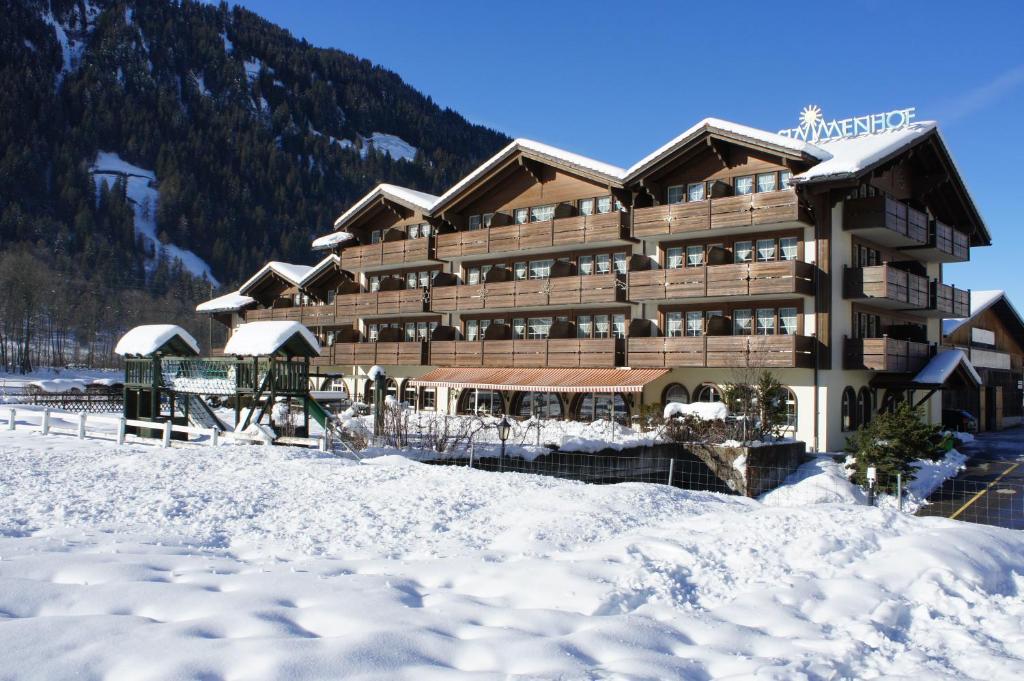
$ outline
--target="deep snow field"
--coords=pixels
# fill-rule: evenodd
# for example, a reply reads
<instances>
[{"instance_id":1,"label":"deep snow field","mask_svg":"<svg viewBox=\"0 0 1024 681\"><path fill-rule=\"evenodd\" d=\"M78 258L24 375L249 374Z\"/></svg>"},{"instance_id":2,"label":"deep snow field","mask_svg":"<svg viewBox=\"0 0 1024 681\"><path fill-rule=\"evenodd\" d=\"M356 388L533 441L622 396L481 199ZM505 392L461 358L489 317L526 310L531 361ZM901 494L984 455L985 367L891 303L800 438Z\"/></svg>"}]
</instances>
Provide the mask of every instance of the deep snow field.
<instances>
[{"instance_id":1,"label":"deep snow field","mask_svg":"<svg viewBox=\"0 0 1024 681\"><path fill-rule=\"evenodd\" d=\"M339 678L784 679L945 678L1012 679L1024 677L1024 533L843 503L793 506L642 484L594 486L548 478L419 464L392 456L358 464L295 448L230 446L170 449L4 430L0 434L0 679L330 679Z\"/></svg>"}]
</instances>

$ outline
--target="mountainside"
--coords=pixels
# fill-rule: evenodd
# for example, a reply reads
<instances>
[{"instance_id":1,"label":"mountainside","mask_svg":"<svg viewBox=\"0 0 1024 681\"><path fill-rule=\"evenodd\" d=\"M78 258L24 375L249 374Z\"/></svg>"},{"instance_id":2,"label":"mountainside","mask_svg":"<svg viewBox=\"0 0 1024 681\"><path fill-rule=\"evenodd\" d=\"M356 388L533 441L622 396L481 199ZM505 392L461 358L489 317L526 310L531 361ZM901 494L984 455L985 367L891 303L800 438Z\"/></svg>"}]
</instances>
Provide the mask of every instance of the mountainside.
<instances>
[{"instance_id":1,"label":"mountainside","mask_svg":"<svg viewBox=\"0 0 1024 681\"><path fill-rule=\"evenodd\" d=\"M112 263L110 276L130 282L153 276L161 243L172 256L183 256L188 269L229 283L244 278L268 258L308 261L310 237L325 231L344 207L380 180L438 192L506 142L505 137L437 106L393 73L341 51L315 48L242 8L163 0L3 0L5 21L0 29L0 84L6 93L0 111L0 195L3 199L0 230L3 243L41 242L84 268L99 272ZM118 177L127 179L127 196L104 196L104 184L113 189ZM134 212L135 230L120 224ZM127 199L132 210L110 207Z\"/></svg>"}]
</instances>

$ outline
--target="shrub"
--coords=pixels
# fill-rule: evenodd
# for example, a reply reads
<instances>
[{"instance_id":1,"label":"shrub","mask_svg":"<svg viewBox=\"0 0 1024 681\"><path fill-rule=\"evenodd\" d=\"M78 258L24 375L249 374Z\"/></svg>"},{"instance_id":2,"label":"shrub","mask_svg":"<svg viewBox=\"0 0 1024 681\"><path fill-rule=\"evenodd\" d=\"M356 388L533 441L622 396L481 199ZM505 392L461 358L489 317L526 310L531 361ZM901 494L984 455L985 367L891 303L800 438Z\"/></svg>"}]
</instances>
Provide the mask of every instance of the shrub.
<instances>
[{"instance_id":1,"label":"shrub","mask_svg":"<svg viewBox=\"0 0 1024 681\"><path fill-rule=\"evenodd\" d=\"M904 402L899 404L893 411L880 414L847 439L846 450L853 458L847 465L851 469L855 483L867 485L867 467L874 466L877 470L877 487L884 491L895 491L896 475L902 473L904 485L915 478L917 470L913 463L918 460L938 461L942 459L945 453L940 426L928 424L923 418L921 411Z\"/></svg>"}]
</instances>

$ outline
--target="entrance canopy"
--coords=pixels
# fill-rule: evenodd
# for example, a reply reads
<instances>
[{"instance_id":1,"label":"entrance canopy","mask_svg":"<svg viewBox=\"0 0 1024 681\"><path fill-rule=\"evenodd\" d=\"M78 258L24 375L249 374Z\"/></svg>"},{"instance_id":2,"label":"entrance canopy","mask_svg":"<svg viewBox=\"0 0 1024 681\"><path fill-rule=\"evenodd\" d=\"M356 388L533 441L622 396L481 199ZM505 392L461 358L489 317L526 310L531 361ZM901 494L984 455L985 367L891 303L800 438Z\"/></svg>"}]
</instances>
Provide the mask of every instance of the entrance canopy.
<instances>
[{"instance_id":1,"label":"entrance canopy","mask_svg":"<svg viewBox=\"0 0 1024 681\"><path fill-rule=\"evenodd\" d=\"M962 350L956 349L938 353L928 362L912 380L914 387L929 388L941 388L946 386L956 379L956 385L966 385L977 389L982 383L982 379Z\"/></svg>"},{"instance_id":2,"label":"entrance canopy","mask_svg":"<svg viewBox=\"0 0 1024 681\"><path fill-rule=\"evenodd\" d=\"M434 370L409 382L414 387L439 387L461 389L507 390L513 391L573 393L641 393L644 386L668 373L668 369L565 369L543 368L539 369L511 368L445 368Z\"/></svg>"}]
</instances>

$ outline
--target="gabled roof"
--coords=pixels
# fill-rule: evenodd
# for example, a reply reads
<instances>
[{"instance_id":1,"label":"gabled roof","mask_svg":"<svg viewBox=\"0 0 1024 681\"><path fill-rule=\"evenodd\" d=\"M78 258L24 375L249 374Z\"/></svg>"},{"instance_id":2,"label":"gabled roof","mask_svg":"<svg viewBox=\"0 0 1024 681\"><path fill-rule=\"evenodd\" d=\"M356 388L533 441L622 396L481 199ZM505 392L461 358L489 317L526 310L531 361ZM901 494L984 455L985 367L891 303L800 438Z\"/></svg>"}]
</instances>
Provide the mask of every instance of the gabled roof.
<instances>
[{"instance_id":1,"label":"gabled roof","mask_svg":"<svg viewBox=\"0 0 1024 681\"><path fill-rule=\"evenodd\" d=\"M383 183L375 187L335 220L334 226L337 231L349 221L379 199L386 199L402 205L411 210L424 213L428 213L439 198L434 195L395 185Z\"/></svg>"},{"instance_id":2,"label":"gabled roof","mask_svg":"<svg viewBox=\"0 0 1024 681\"><path fill-rule=\"evenodd\" d=\"M314 335L301 323L293 321L258 321L240 325L229 338L224 349L224 355L249 356L268 356L279 354L308 357L319 356L320 346Z\"/></svg>"},{"instance_id":3,"label":"gabled roof","mask_svg":"<svg viewBox=\"0 0 1024 681\"><path fill-rule=\"evenodd\" d=\"M532 140L520 138L513 141L466 176L438 198L431 210L434 214L450 204L477 181L499 167L506 161L518 155L524 156L552 166L615 186L620 186L627 172L622 168Z\"/></svg>"},{"instance_id":4,"label":"gabled roof","mask_svg":"<svg viewBox=\"0 0 1024 681\"><path fill-rule=\"evenodd\" d=\"M199 355L199 347L194 337L181 327L173 324L159 324L137 326L130 330L119 340L115 349L115 353L122 356L151 356L155 354L194 355Z\"/></svg>"},{"instance_id":5,"label":"gabled roof","mask_svg":"<svg viewBox=\"0 0 1024 681\"><path fill-rule=\"evenodd\" d=\"M983 312L1001 301L1006 305L1018 327L1018 335L1024 338L1024 319L1012 304L1003 290L991 290L975 291L971 290L970 295L970 316L964 318L946 319L942 320L942 332L944 336L950 335L964 325L974 320Z\"/></svg>"},{"instance_id":6,"label":"gabled roof","mask_svg":"<svg viewBox=\"0 0 1024 681\"><path fill-rule=\"evenodd\" d=\"M197 305L196 312L207 313L230 312L236 311L256 302L254 298L247 296L235 291L212 299Z\"/></svg>"},{"instance_id":7,"label":"gabled roof","mask_svg":"<svg viewBox=\"0 0 1024 681\"><path fill-rule=\"evenodd\" d=\"M959 349L941 351L933 357L913 378L912 383L917 386L940 387L944 385L959 367L963 369L965 378L974 382L975 386L980 386L983 381L963 351Z\"/></svg>"},{"instance_id":8,"label":"gabled roof","mask_svg":"<svg viewBox=\"0 0 1024 681\"><path fill-rule=\"evenodd\" d=\"M272 272L294 285L299 286L303 280L314 267L303 265L299 265L275 261L271 261L266 264L239 288L239 293L244 294L266 275Z\"/></svg>"},{"instance_id":9,"label":"gabled roof","mask_svg":"<svg viewBox=\"0 0 1024 681\"><path fill-rule=\"evenodd\" d=\"M632 182L675 152L686 147L706 133L711 133L747 145L751 145L788 156L802 159L824 161L831 157L829 153L814 145L797 139L716 118L705 118L634 164L628 169L625 179L627 183Z\"/></svg>"},{"instance_id":10,"label":"gabled roof","mask_svg":"<svg viewBox=\"0 0 1024 681\"><path fill-rule=\"evenodd\" d=\"M305 286L316 279L320 275L329 270L332 266L336 266L340 267L341 260L336 254L330 254L310 269L310 271L305 275L300 283L301 286Z\"/></svg>"}]
</instances>

